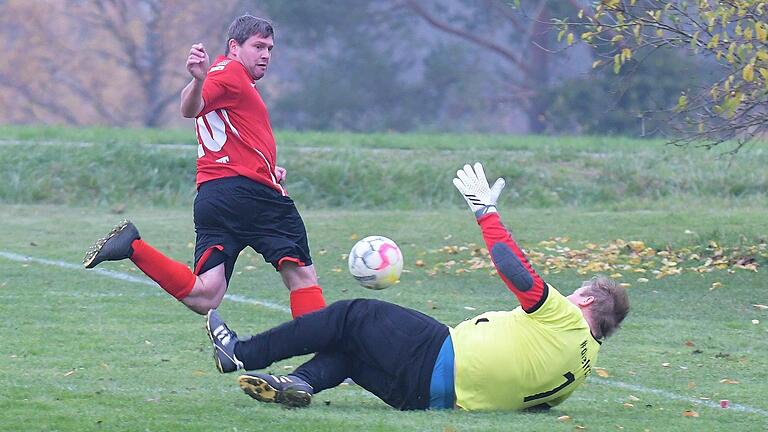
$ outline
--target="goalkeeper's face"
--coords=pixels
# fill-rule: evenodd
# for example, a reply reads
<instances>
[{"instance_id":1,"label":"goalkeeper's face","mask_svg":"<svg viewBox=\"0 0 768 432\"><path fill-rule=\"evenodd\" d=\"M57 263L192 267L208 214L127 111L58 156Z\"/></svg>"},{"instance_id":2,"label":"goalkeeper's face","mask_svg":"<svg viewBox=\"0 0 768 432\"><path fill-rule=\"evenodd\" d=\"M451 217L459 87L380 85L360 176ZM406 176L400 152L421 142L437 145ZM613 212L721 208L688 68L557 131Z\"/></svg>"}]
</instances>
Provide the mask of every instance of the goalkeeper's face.
<instances>
[{"instance_id":1,"label":"goalkeeper's face","mask_svg":"<svg viewBox=\"0 0 768 432\"><path fill-rule=\"evenodd\" d=\"M272 36L265 37L260 35L254 35L249 38L241 45L237 44L232 38L230 41L230 56L235 59L245 66L253 80L259 80L264 76L271 58L271 51L274 45Z\"/></svg>"},{"instance_id":2,"label":"goalkeeper's face","mask_svg":"<svg viewBox=\"0 0 768 432\"><path fill-rule=\"evenodd\" d=\"M586 307L590 305L595 301L595 297L586 293L590 286L581 286L566 298L573 304L582 308Z\"/></svg>"}]
</instances>

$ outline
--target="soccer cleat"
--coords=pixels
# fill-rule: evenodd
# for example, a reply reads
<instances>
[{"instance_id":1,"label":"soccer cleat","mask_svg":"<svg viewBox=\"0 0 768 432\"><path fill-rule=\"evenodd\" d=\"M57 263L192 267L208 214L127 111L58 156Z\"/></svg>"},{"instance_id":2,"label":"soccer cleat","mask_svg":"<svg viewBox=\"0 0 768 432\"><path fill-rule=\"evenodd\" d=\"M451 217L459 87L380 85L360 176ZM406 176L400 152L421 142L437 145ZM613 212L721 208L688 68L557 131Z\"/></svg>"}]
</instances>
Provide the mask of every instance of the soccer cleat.
<instances>
[{"instance_id":1,"label":"soccer cleat","mask_svg":"<svg viewBox=\"0 0 768 432\"><path fill-rule=\"evenodd\" d=\"M243 367L243 363L237 359L234 352L235 346L238 341L236 333L228 328L215 309L212 309L208 311L206 327L208 335L213 345L214 353L217 369L222 373L232 372Z\"/></svg>"},{"instance_id":2,"label":"soccer cleat","mask_svg":"<svg viewBox=\"0 0 768 432\"><path fill-rule=\"evenodd\" d=\"M104 237L97 240L86 252L83 262L85 268L92 268L104 261L115 261L130 258L133 252L132 242L140 237L138 230L130 221L124 220L116 226Z\"/></svg>"},{"instance_id":3,"label":"soccer cleat","mask_svg":"<svg viewBox=\"0 0 768 432\"><path fill-rule=\"evenodd\" d=\"M274 403L279 403L287 407L294 408L300 408L308 406L311 401L313 393L313 387L300 378L291 375L279 376L261 373L247 373L242 375L238 379L239 385L242 390L251 397L261 402Z\"/></svg>"}]
</instances>

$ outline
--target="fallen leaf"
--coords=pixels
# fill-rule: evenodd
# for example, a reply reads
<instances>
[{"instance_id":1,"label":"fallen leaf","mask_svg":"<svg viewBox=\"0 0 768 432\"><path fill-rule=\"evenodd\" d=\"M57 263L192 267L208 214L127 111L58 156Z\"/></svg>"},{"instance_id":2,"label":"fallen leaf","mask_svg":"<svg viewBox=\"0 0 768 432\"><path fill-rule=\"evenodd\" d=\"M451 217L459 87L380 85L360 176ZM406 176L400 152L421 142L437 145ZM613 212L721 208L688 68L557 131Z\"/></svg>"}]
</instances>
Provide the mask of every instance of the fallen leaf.
<instances>
[{"instance_id":1,"label":"fallen leaf","mask_svg":"<svg viewBox=\"0 0 768 432\"><path fill-rule=\"evenodd\" d=\"M622 405L626 408L633 408L634 406L633 404L629 403L625 403Z\"/></svg>"},{"instance_id":2,"label":"fallen leaf","mask_svg":"<svg viewBox=\"0 0 768 432\"><path fill-rule=\"evenodd\" d=\"M760 322L760 321L756 319L752 319L754 320L751 320L751 323L755 325L759 324Z\"/></svg>"},{"instance_id":3,"label":"fallen leaf","mask_svg":"<svg viewBox=\"0 0 768 432\"><path fill-rule=\"evenodd\" d=\"M752 306L758 309L763 310L768 310L768 305L758 304L753 304Z\"/></svg>"},{"instance_id":4,"label":"fallen leaf","mask_svg":"<svg viewBox=\"0 0 768 432\"><path fill-rule=\"evenodd\" d=\"M633 395L629 395L628 399L631 401L636 402L641 400L641 399Z\"/></svg>"},{"instance_id":5,"label":"fallen leaf","mask_svg":"<svg viewBox=\"0 0 768 432\"><path fill-rule=\"evenodd\" d=\"M425 262L424 261L419 259L420 260L416 260L415 265L417 267L423 267L425 266Z\"/></svg>"},{"instance_id":6,"label":"fallen leaf","mask_svg":"<svg viewBox=\"0 0 768 432\"><path fill-rule=\"evenodd\" d=\"M661 366L666 368L670 367L670 363L664 362L666 363L662 363Z\"/></svg>"},{"instance_id":7,"label":"fallen leaf","mask_svg":"<svg viewBox=\"0 0 768 432\"><path fill-rule=\"evenodd\" d=\"M699 416L698 412L691 410L685 410L682 415L685 417L699 417Z\"/></svg>"},{"instance_id":8,"label":"fallen leaf","mask_svg":"<svg viewBox=\"0 0 768 432\"><path fill-rule=\"evenodd\" d=\"M694 342L690 340L687 340L685 343L686 346L691 347L695 346Z\"/></svg>"},{"instance_id":9,"label":"fallen leaf","mask_svg":"<svg viewBox=\"0 0 768 432\"><path fill-rule=\"evenodd\" d=\"M721 379L719 382L722 384L739 384L741 383L737 380L729 379Z\"/></svg>"},{"instance_id":10,"label":"fallen leaf","mask_svg":"<svg viewBox=\"0 0 768 432\"><path fill-rule=\"evenodd\" d=\"M603 368L594 368L596 374L601 377L604 378L606 378L610 376L610 374Z\"/></svg>"},{"instance_id":11,"label":"fallen leaf","mask_svg":"<svg viewBox=\"0 0 768 432\"><path fill-rule=\"evenodd\" d=\"M572 418L571 417L567 415L562 415L564 416L559 416L557 419L557 421L564 422L568 421Z\"/></svg>"}]
</instances>

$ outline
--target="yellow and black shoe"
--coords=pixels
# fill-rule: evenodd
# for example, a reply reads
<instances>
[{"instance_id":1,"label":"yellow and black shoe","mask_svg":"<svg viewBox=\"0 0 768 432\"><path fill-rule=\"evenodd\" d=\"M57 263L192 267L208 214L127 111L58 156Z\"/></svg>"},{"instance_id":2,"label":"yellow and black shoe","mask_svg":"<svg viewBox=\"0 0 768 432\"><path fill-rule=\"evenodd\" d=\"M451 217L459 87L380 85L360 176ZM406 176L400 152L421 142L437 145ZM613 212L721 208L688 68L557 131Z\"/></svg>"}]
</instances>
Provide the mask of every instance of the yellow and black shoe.
<instances>
[{"instance_id":1,"label":"yellow and black shoe","mask_svg":"<svg viewBox=\"0 0 768 432\"><path fill-rule=\"evenodd\" d=\"M259 373L247 373L240 376L238 380L241 389L247 394L258 401L270 403L279 403L287 407L294 408L300 408L308 406L311 402L313 391L313 387L300 378L291 375L281 376Z\"/></svg>"},{"instance_id":2,"label":"yellow and black shoe","mask_svg":"<svg viewBox=\"0 0 768 432\"><path fill-rule=\"evenodd\" d=\"M140 238L137 228L128 220L124 220L110 231L106 236L99 239L87 250L83 262L85 268L92 268L104 261L115 261L130 258L133 252L132 245L133 241Z\"/></svg>"}]
</instances>

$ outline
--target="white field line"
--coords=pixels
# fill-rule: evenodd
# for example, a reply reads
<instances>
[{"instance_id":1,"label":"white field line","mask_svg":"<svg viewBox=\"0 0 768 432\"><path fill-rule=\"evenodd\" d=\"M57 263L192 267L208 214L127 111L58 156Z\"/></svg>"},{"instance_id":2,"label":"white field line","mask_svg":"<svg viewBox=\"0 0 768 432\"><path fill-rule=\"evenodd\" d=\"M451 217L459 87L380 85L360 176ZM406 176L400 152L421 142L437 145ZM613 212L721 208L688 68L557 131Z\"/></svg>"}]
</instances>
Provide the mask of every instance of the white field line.
<instances>
[{"instance_id":1,"label":"white field line","mask_svg":"<svg viewBox=\"0 0 768 432\"><path fill-rule=\"evenodd\" d=\"M716 409L722 409L718 401L709 400L679 395L668 391L652 388L595 377L590 377L588 382L631 391L639 393L643 393L652 394L661 398L694 404ZM763 416L768 417L768 411L763 409L748 406L741 404L730 402L727 410L756 414Z\"/></svg>"},{"instance_id":2,"label":"white field line","mask_svg":"<svg viewBox=\"0 0 768 432\"><path fill-rule=\"evenodd\" d=\"M605 379L592 376L588 379L592 383L639 393L651 394L664 399L689 403L715 409L721 409L719 402L680 395L668 391ZM37 258L4 251L0 251L0 256L12 261L28 263L26 262L55 266L62 268L80 271L85 271L81 265L69 263L62 261ZM156 283L145 277L139 277L120 272L101 269L93 269L88 272L118 280L157 287ZM237 295L228 295L224 297L231 301L256 305L283 312L290 312L290 308L269 302L252 299ZM768 410L730 402L728 410L760 415L768 418Z\"/></svg>"},{"instance_id":3,"label":"white field line","mask_svg":"<svg viewBox=\"0 0 768 432\"><path fill-rule=\"evenodd\" d=\"M101 269L92 269L88 270L84 269L82 265L69 263L62 261L31 257L10 252L0 251L0 256L9 260L18 262L43 264L73 270L96 274L118 280L150 286L160 289L156 283L149 278L136 276L125 273ZM277 311L290 313L290 309L285 306L265 301L252 299L238 295L226 294L224 298L234 302L256 305Z\"/></svg>"}]
</instances>

